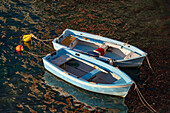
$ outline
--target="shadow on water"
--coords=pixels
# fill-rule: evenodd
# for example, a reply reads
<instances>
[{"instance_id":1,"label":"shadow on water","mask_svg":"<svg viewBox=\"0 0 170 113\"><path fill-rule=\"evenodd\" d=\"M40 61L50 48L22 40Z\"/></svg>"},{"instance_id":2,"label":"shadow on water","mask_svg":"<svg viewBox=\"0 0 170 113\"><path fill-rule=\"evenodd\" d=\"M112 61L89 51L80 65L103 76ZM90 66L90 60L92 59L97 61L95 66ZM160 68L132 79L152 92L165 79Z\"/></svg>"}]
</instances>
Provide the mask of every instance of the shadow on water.
<instances>
[{"instance_id":1,"label":"shadow on water","mask_svg":"<svg viewBox=\"0 0 170 113\"><path fill-rule=\"evenodd\" d=\"M126 112L128 111L128 107L124 104L124 98L107 95L104 95L91 92L81 89L68 83L57 77L51 73L47 71L45 71L44 78L45 82L49 85L55 90L59 91L60 95L71 96L77 101L83 102L86 105L93 107L100 107L104 109L111 109L108 111L117 112Z\"/></svg>"},{"instance_id":2,"label":"shadow on water","mask_svg":"<svg viewBox=\"0 0 170 113\"><path fill-rule=\"evenodd\" d=\"M121 67L120 70L124 72L132 78L132 80L133 80L138 84L142 84L142 81L140 79L140 68L134 67Z\"/></svg>"}]
</instances>

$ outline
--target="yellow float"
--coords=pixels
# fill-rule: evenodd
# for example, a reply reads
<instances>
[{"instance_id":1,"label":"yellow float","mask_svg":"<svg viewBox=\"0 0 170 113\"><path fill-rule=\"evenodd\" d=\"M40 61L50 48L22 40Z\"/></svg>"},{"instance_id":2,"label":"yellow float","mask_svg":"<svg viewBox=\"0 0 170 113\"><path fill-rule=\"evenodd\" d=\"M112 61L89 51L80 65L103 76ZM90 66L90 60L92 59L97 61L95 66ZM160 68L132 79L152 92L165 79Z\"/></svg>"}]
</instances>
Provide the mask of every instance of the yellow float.
<instances>
[{"instance_id":1,"label":"yellow float","mask_svg":"<svg viewBox=\"0 0 170 113\"><path fill-rule=\"evenodd\" d=\"M24 35L23 38L24 43L25 42L27 42L31 41L31 39L33 35L32 33L28 35Z\"/></svg>"}]
</instances>

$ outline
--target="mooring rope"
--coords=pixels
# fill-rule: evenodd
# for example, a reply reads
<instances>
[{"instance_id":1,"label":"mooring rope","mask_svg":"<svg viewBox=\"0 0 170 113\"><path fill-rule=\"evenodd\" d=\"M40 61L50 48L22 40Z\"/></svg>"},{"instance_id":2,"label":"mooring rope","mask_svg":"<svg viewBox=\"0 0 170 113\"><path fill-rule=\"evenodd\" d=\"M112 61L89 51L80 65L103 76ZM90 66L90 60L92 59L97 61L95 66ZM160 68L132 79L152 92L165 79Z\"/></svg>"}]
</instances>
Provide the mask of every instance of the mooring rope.
<instances>
[{"instance_id":1,"label":"mooring rope","mask_svg":"<svg viewBox=\"0 0 170 113\"><path fill-rule=\"evenodd\" d=\"M53 48L45 43L43 42L46 41L51 41L55 39L42 40L33 35L32 36L33 38L39 41L40 41L45 45L50 48Z\"/></svg>"},{"instance_id":2,"label":"mooring rope","mask_svg":"<svg viewBox=\"0 0 170 113\"><path fill-rule=\"evenodd\" d=\"M154 72L149 61L149 59L147 55L146 57L147 62L149 66L149 67L153 73L154 73Z\"/></svg>"},{"instance_id":3,"label":"mooring rope","mask_svg":"<svg viewBox=\"0 0 170 113\"><path fill-rule=\"evenodd\" d=\"M26 53L30 54L31 55L39 57L43 57L47 55L40 55L29 52L26 51Z\"/></svg>"},{"instance_id":4,"label":"mooring rope","mask_svg":"<svg viewBox=\"0 0 170 113\"><path fill-rule=\"evenodd\" d=\"M55 39L50 39L44 40L40 39L33 35L32 37L40 41L51 41Z\"/></svg>"},{"instance_id":5,"label":"mooring rope","mask_svg":"<svg viewBox=\"0 0 170 113\"><path fill-rule=\"evenodd\" d=\"M158 112L152 107L151 106L145 99L141 93L138 87L137 86L137 85L134 81L135 89L136 91L139 97L139 98L144 106L148 108L151 112L156 112L154 113Z\"/></svg>"},{"instance_id":6,"label":"mooring rope","mask_svg":"<svg viewBox=\"0 0 170 113\"><path fill-rule=\"evenodd\" d=\"M149 59L147 55L146 58L148 64L151 71L151 74L154 75L156 74L154 72L149 61ZM145 79L145 83L144 81L143 85L147 85L145 84L150 78L150 74L147 79L146 81Z\"/></svg>"},{"instance_id":7,"label":"mooring rope","mask_svg":"<svg viewBox=\"0 0 170 113\"><path fill-rule=\"evenodd\" d=\"M42 41L41 40L42 43L51 49L54 49L52 47Z\"/></svg>"},{"instance_id":8,"label":"mooring rope","mask_svg":"<svg viewBox=\"0 0 170 113\"><path fill-rule=\"evenodd\" d=\"M29 52L26 53L33 55L34 56L42 57L47 55L40 55Z\"/></svg>"}]
</instances>

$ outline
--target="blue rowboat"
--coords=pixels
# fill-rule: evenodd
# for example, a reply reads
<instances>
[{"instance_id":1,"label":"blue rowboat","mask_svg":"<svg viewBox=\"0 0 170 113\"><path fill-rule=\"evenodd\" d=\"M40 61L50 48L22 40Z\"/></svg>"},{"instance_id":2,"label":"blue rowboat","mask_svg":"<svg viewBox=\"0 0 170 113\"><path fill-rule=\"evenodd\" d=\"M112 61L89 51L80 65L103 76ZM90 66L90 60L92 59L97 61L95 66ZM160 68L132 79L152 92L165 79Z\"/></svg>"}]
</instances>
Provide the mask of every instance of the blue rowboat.
<instances>
[{"instance_id":1,"label":"blue rowboat","mask_svg":"<svg viewBox=\"0 0 170 113\"><path fill-rule=\"evenodd\" d=\"M90 57L90 56L68 49L62 48L55 52L44 57L43 60L44 65L45 69L46 69L58 77L76 86L89 91L105 94L118 96L125 97L127 94L130 88L133 83L133 81L128 75L116 68L108 64Z\"/></svg>"},{"instance_id":2,"label":"blue rowboat","mask_svg":"<svg viewBox=\"0 0 170 113\"><path fill-rule=\"evenodd\" d=\"M57 50L61 48L69 48L75 50L73 51L81 52L81 53L96 57L98 59L108 63L114 66L123 67L139 67L141 66L143 61L147 54L141 50L129 44L112 39L105 37L100 36L88 33L78 31L69 29L67 29L57 38L52 41L54 48Z\"/></svg>"}]
</instances>

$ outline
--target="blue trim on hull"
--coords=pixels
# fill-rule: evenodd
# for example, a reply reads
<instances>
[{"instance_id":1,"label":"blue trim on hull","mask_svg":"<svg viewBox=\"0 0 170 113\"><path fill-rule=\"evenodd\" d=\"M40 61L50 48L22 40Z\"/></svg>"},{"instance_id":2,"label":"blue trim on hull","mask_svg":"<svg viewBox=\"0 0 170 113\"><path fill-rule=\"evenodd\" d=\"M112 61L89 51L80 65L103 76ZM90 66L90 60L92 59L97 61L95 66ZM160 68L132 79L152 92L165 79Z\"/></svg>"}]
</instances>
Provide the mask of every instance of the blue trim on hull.
<instances>
[{"instance_id":1,"label":"blue trim on hull","mask_svg":"<svg viewBox=\"0 0 170 113\"><path fill-rule=\"evenodd\" d=\"M108 42L116 44L121 45L121 47L136 53L141 55L141 56L129 59L115 60L114 64L116 65L114 66L123 67L139 67L141 66L144 59L147 54L148 53L146 53L138 48L134 46L112 39L105 37L100 36L93 34L83 32L70 29L65 29L67 30L64 30L62 34L59 38L63 36L67 36L71 35L78 36L83 39L82 37L88 38L93 40L100 43L104 42ZM53 42L52 42L55 49L58 50L62 48L69 48L65 46L58 43L57 42L58 39L54 39Z\"/></svg>"},{"instance_id":2,"label":"blue trim on hull","mask_svg":"<svg viewBox=\"0 0 170 113\"><path fill-rule=\"evenodd\" d=\"M127 94L132 84L128 84L126 88L126 86L124 87L119 87L118 85L118 88L100 88L101 85L102 87L102 84L97 85L100 87L96 87L96 84L90 83L86 81L81 80L73 76L68 75L63 72L62 71L61 69L56 66L51 65L47 60L43 59L44 65L46 69L58 77L78 87L94 92L99 93L111 95L120 96L125 97ZM70 77L75 79L76 80L70 79L70 78ZM79 82L76 81L78 80ZM90 85L85 85L88 84ZM83 83L87 83L85 84Z\"/></svg>"}]
</instances>

